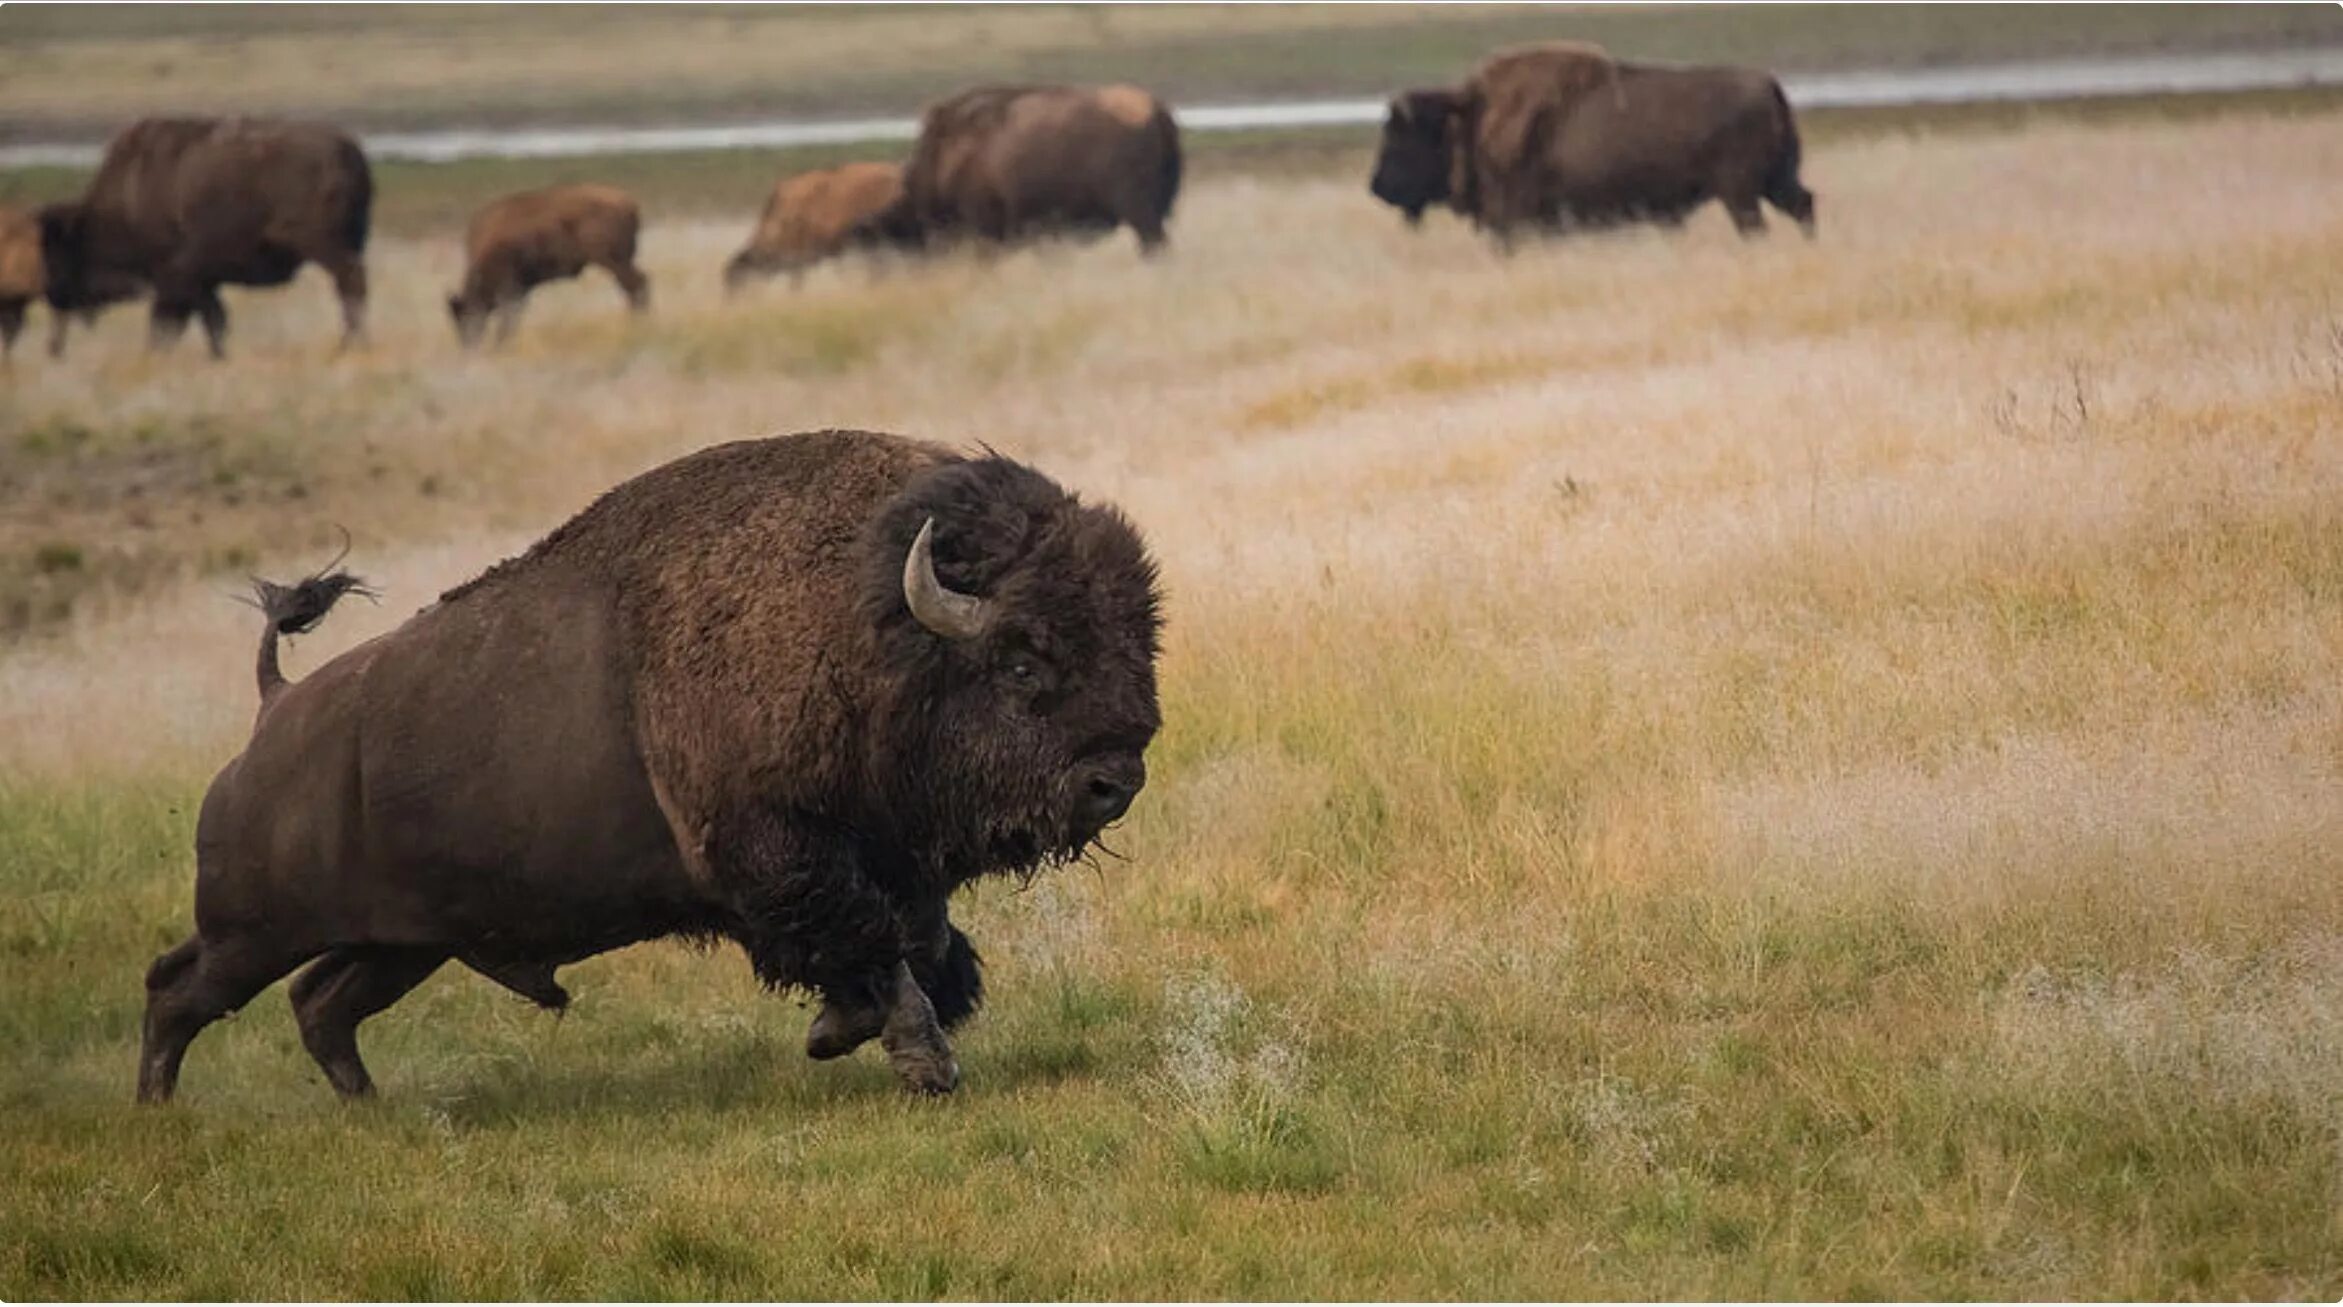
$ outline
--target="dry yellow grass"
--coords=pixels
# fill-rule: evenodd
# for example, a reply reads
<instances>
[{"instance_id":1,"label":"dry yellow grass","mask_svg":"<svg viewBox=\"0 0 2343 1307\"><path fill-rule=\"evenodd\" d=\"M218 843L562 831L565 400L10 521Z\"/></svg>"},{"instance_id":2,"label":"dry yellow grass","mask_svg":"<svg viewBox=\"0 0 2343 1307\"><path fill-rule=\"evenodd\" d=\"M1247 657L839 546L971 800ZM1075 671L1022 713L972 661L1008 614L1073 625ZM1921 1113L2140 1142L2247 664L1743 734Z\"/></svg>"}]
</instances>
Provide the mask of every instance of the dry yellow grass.
<instances>
[{"instance_id":1,"label":"dry yellow grass","mask_svg":"<svg viewBox=\"0 0 2343 1307\"><path fill-rule=\"evenodd\" d=\"M381 244L375 348L329 363L331 299L319 282L236 300L231 364L139 357L134 316L118 313L61 368L19 360L0 409L25 430L189 414L294 440L302 540L264 540L266 513L230 517L274 574L313 562L334 520L390 594L298 645L301 667L382 629L634 471L718 439L843 423L993 444L1133 513L1163 560L1170 597L1165 738L1117 867L971 906L1002 1000L965 1043L968 1091L940 1115L836 1101L787 1052L796 1023L721 964L651 949L588 968L595 995L567 1024L685 1022L654 1049L551 1043L447 980L377 1024L396 1117L341 1124L277 1015L198 1045L188 1079L198 1121L290 1113L315 1146L430 1174L435 1195L500 1209L431 1130L520 1168L608 1141L534 1103L656 1101L702 1127L625 1125L683 1161L631 1191L685 1224L644 1244L587 1233L635 1271L515 1267L441 1226L435 1281L388 1249L342 1279L285 1244L279 1283L310 1291L912 1293L2334 1295L2343 1161L2343 465L2343 119L2326 116L1863 142L1811 159L1824 237L1740 244L1713 212L1680 235L1631 232L1497 255L1451 222L1411 235L1353 184L1232 180L1195 187L1157 264L1115 243L875 271L857 263L729 302L716 275L744 222L651 228L656 317L631 327L606 284L545 292L507 355L459 357L439 307L454 244ZM0 653L0 783L27 829L68 831L74 792L189 793L249 723L251 622L218 574L88 601L72 623ZM185 855L83 886L130 858L57 834L0 845L42 916L14 930L0 985L35 994L7 1099L37 1130L0 1150L0 1184L109 1173L133 1195L176 1154L157 1124L76 1100L120 1095L140 952L182 920ZM89 1255L58 1231L112 1215L54 1197L20 1223L10 1290L191 1292L249 1284L198 1235ZM922 1233L855 1252L813 1230L767 1246L744 1213L775 1197L907 1221ZM752 1174L716 1164L736 1133L832 1132ZM688 1045L719 1096L712 1119L660 1071ZM337 1218L415 1229L390 1197ZM131 1162L108 1163L94 1141L129 1131Z\"/></svg>"}]
</instances>

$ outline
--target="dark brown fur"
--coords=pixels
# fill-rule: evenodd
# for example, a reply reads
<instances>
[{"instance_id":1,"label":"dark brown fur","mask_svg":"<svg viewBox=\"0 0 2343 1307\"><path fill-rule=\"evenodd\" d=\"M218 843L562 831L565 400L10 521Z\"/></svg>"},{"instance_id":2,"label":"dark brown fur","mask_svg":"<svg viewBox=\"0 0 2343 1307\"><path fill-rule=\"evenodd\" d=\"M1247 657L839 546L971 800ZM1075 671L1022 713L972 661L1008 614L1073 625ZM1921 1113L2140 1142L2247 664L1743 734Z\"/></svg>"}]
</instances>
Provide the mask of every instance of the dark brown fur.
<instances>
[{"instance_id":1,"label":"dark brown fur","mask_svg":"<svg viewBox=\"0 0 2343 1307\"><path fill-rule=\"evenodd\" d=\"M649 305L649 280L634 264L641 223L639 206L625 191L606 185L576 183L511 194L488 204L473 217L466 234L467 270L462 286L448 301L460 342L472 347L493 316L498 344L510 339L529 290L542 283L575 277L588 267L604 267L625 293L631 312L642 313Z\"/></svg>"},{"instance_id":2,"label":"dark brown fur","mask_svg":"<svg viewBox=\"0 0 2343 1307\"><path fill-rule=\"evenodd\" d=\"M139 284L152 288L152 342L159 349L177 340L190 316L201 316L212 356L223 356L227 319L216 291L224 284L271 286L289 282L304 263L316 262L332 277L342 306L345 347L362 338L367 285L363 260L374 188L368 163L354 140L330 126L256 119L149 118L115 136L82 199L41 210L46 295L54 310L87 311Z\"/></svg>"},{"instance_id":3,"label":"dark brown fur","mask_svg":"<svg viewBox=\"0 0 2343 1307\"><path fill-rule=\"evenodd\" d=\"M930 107L906 172L904 202L882 225L897 238L931 241L965 237L1004 243L1049 234L1100 234L1128 225L1145 251L1153 252L1166 242L1164 226L1178 193L1182 163L1177 126L1161 101L1134 86L1099 87L994 87L968 91Z\"/></svg>"},{"instance_id":4,"label":"dark brown fur","mask_svg":"<svg viewBox=\"0 0 2343 1307\"><path fill-rule=\"evenodd\" d=\"M645 939L678 933L737 940L767 984L812 988L828 1001L808 1052L830 1057L876 1035L915 1088L947 1090L956 1074L942 1030L969 1015L982 995L975 952L948 919L948 896L969 879L1077 858L1144 782L1143 752L1157 727L1154 569L1129 524L1019 464L869 432L828 432L718 446L627 481L520 557L494 567L398 628L278 690L270 679L276 630L313 619L338 573L270 592L261 677L265 699L250 745L213 782L197 827L196 933L151 969L140 1097L167 1098L194 1033L312 957L293 994L306 1042L338 1089L367 1092L353 1028L452 958L537 1001L558 1006L555 966ZM946 639L910 614L903 576L910 541L932 519L937 580L988 605L994 619L977 635Z\"/></svg>"},{"instance_id":5,"label":"dark brown fur","mask_svg":"<svg viewBox=\"0 0 2343 1307\"><path fill-rule=\"evenodd\" d=\"M1554 43L1503 51L1483 63L1461 89L1407 92L1393 100L1371 190L1415 219L1427 205L1442 201L1502 239L1521 229L1554 229L1647 220L1674 225L1710 199L1721 200L1744 235L1763 231L1762 201L1771 203L1813 233L1814 197L1799 182L1800 143L1792 114L1776 80L1763 72L1727 67L1685 68L1619 63L1591 45Z\"/></svg>"},{"instance_id":6,"label":"dark brown fur","mask_svg":"<svg viewBox=\"0 0 2343 1307\"><path fill-rule=\"evenodd\" d=\"M786 177L774 186L749 243L725 266L726 287L735 289L752 278L786 272L794 279L810 266L881 238L877 221L900 201L904 191L902 166L893 163L857 162Z\"/></svg>"},{"instance_id":7,"label":"dark brown fur","mask_svg":"<svg viewBox=\"0 0 2343 1307\"><path fill-rule=\"evenodd\" d=\"M44 298L46 281L39 215L35 212L0 205L0 359L9 355L26 319L31 302ZM101 305L137 296L140 287L128 278L112 277L90 290L85 304L73 310L50 310L49 356L62 357L69 321L79 319L85 327L93 325Z\"/></svg>"}]
</instances>

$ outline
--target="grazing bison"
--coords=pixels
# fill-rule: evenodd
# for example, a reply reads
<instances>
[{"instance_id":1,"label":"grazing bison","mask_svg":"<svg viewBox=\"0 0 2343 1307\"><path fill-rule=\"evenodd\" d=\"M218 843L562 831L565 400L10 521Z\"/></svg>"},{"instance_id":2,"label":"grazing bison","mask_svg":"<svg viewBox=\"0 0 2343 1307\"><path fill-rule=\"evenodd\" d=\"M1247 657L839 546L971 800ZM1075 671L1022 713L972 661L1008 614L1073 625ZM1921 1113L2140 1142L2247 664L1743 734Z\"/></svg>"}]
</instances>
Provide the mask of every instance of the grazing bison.
<instances>
[{"instance_id":1,"label":"grazing bison","mask_svg":"<svg viewBox=\"0 0 2343 1307\"><path fill-rule=\"evenodd\" d=\"M227 317L217 293L222 284L273 286L289 281L306 261L318 263L333 279L342 309L345 348L363 337L367 282L362 257L368 234L373 186L367 159L354 141L330 126L251 119L150 118L137 122L110 141L97 173L80 201L47 206L40 212L47 301L58 311L84 311L121 296L127 282L152 287L152 345L166 348L183 332L190 314L201 317L213 357L223 356Z\"/></svg>"},{"instance_id":2,"label":"grazing bison","mask_svg":"<svg viewBox=\"0 0 2343 1307\"><path fill-rule=\"evenodd\" d=\"M1417 222L1426 206L1442 201L1505 241L1519 228L1557 228L1649 220L1672 225L1712 198L1722 200L1743 235L1763 231L1762 198L1796 220L1810 237L1814 231L1815 197L1799 183L1800 143L1790 108L1776 79L1760 71L1720 67L1682 68L1620 63L1592 45L1553 43L1503 51L1483 63L1460 90L1410 90L1391 102L1370 190Z\"/></svg>"},{"instance_id":3,"label":"grazing bison","mask_svg":"<svg viewBox=\"0 0 2343 1307\"><path fill-rule=\"evenodd\" d=\"M30 303L44 297L45 279L39 218L35 212L0 206L0 359L8 356L27 316ZM51 311L47 351L52 358L63 354L69 320L76 317L87 327L94 325L99 305L136 296L138 284L117 276L92 288L88 303L74 311Z\"/></svg>"},{"instance_id":4,"label":"grazing bison","mask_svg":"<svg viewBox=\"0 0 2343 1307\"><path fill-rule=\"evenodd\" d=\"M903 197L903 167L893 163L857 162L783 178L773 189L749 243L727 263L724 275L727 289L737 289L753 278L786 272L796 281L806 268L858 246L875 244L884 238L877 221Z\"/></svg>"},{"instance_id":5,"label":"grazing bison","mask_svg":"<svg viewBox=\"0 0 2343 1307\"><path fill-rule=\"evenodd\" d=\"M1150 93L1127 84L1093 88L1055 87L985 88L966 92L928 108L904 181L906 193L900 206L883 221L887 230L918 241L968 236L1003 243L1051 233L1102 234L1124 225L1134 230L1143 252L1157 251L1166 240L1164 225L1177 195L1182 167L1178 130L1168 110Z\"/></svg>"},{"instance_id":6,"label":"grazing bison","mask_svg":"<svg viewBox=\"0 0 2343 1307\"><path fill-rule=\"evenodd\" d=\"M509 340L529 290L541 283L578 276L589 265L607 269L625 293L631 311L640 314L649 308L649 282L633 263L641 224L639 206L625 191L602 184L558 185L506 196L480 209L469 225L466 242L468 267L461 288L447 300L459 340L467 349L476 345L491 315L497 320L496 342Z\"/></svg>"},{"instance_id":7,"label":"grazing bison","mask_svg":"<svg viewBox=\"0 0 2343 1307\"><path fill-rule=\"evenodd\" d=\"M554 968L610 949L671 934L736 940L768 986L805 986L826 1000L806 1041L809 1056L836 1057L876 1036L908 1088L949 1092L958 1070L945 1033L981 999L977 954L946 913L954 889L990 873L1026 874L1081 856L1145 783L1144 751L1158 728L1156 572L1135 530L1112 508L1086 505L1028 466L885 435L832 431L716 446L623 483L526 552L452 591L403 625L288 685L277 669L278 636L310 629L356 580L331 569L292 587L261 585L260 710L249 745L212 782L197 824L196 933L150 967L138 1094L168 1099L191 1038L306 961L290 993L305 1044L344 1095L370 1091L353 1030L452 958L549 1008L566 1004Z\"/></svg>"}]
</instances>

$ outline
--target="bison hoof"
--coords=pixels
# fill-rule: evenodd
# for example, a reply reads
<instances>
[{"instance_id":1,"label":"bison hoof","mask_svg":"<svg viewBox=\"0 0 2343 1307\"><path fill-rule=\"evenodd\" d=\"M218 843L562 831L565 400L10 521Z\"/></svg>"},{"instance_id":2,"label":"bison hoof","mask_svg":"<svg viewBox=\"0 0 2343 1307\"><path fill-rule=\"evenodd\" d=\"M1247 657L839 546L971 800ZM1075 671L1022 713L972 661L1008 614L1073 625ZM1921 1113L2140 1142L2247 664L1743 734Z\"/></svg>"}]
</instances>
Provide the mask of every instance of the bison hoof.
<instances>
[{"instance_id":1,"label":"bison hoof","mask_svg":"<svg viewBox=\"0 0 2343 1307\"><path fill-rule=\"evenodd\" d=\"M830 1003L823 1007L808 1030L805 1049L808 1057L815 1060L830 1060L850 1053L879 1034L884 1024L885 1012L875 1010L858 1012Z\"/></svg>"},{"instance_id":2,"label":"bison hoof","mask_svg":"<svg viewBox=\"0 0 2343 1307\"><path fill-rule=\"evenodd\" d=\"M954 1092L959 1082L959 1069L955 1059L945 1058L939 1060L930 1058L908 1059L899 1057L894 1060L894 1069L908 1091L924 1096L944 1096Z\"/></svg>"}]
</instances>

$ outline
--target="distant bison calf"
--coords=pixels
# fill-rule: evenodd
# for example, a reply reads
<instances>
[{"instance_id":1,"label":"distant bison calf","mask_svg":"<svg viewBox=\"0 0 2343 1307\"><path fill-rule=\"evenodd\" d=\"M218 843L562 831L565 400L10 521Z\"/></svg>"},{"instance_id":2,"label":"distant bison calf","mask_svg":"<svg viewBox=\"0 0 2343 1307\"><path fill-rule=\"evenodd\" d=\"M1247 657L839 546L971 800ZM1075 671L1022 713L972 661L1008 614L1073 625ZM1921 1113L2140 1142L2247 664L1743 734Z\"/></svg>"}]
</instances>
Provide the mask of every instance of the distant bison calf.
<instances>
[{"instance_id":1,"label":"distant bison calf","mask_svg":"<svg viewBox=\"0 0 2343 1307\"><path fill-rule=\"evenodd\" d=\"M725 265L726 288L735 290L754 278L787 271L794 280L813 264L882 239L878 218L898 203L903 193L903 169L892 163L858 162L786 177L774 186L749 243Z\"/></svg>"},{"instance_id":2,"label":"distant bison calf","mask_svg":"<svg viewBox=\"0 0 2343 1307\"><path fill-rule=\"evenodd\" d=\"M31 301L43 298L46 283L38 215L0 205L0 357L6 357L20 333ZM93 325L100 304L134 297L140 289L135 281L117 275L93 285L85 296L88 302L70 312L52 310L48 349L51 357L62 357L69 319L78 318L86 327Z\"/></svg>"},{"instance_id":3,"label":"distant bison calf","mask_svg":"<svg viewBox=\"0 0 2343 1307\"><path fill-rule=\"evenodd\" d=\"M639 314L649 307L649 284L634 262L641 222L639 207L631 195L611 186L585 184L558 186L514 194L492 202L475 215L467 231L468 268L462 286L447 302L460 342L468 349L477 344L491 317L496 318L496 342L509 340L528 292L540 283L575 277L590 265L607 269L625 293L631 310Z\"/></svg>"},{"instance_id":4,"label":"distant bison calf","mask_svg":"<svg viewBox=\"0 0 2343 1307\"><path fill-rule=\"evenodd\" d=\"M28 305L42 295L44 283L38 220L31 213L0 206L0 357L11 351L24 322ZM51 354L62 352L64 316L56 315L53 320Z\"/></svg>"},{"instance_id":5,"label":"distant bison calf","mask_svg":"<svg viewBox=\"0 0 2343 1307\"><path fill-rule=\"evenodd\" d=\"M906 194L900 212L885 219L889 228L921 241L962 236L1005 242L1052 234L1104 234L1124 225L1134 230L1143 252L1154 252L1166 241L1165 224L1180 187L1182 159L1177 127L1168 109L1153 95L1129 84L1089 88L1059 86L983 88L965 92L928 108L905 179Z\"/></svg>"},{"instance_id":6,"label":"distant bison calf","mask_svg":"<svg viewBox=\"0 0 2343 1307\"><path fill-rule=\"evenodd\" d=\"M342 306L345 347L363 336L367 283L363 260L374 189L368 161L354 140L330 126L254 119L151 118L135 123L112 140L82 199L45 207L40 214L45 296L54 310L85 313L142 285L152 287L152 344L159 349L177 340L190 316L201 317L212 356L222 357L228 317L216 291L223 285L275 286L289 282L304 263L316 262L332 277Z\"/></svg>"}]
</instances>

